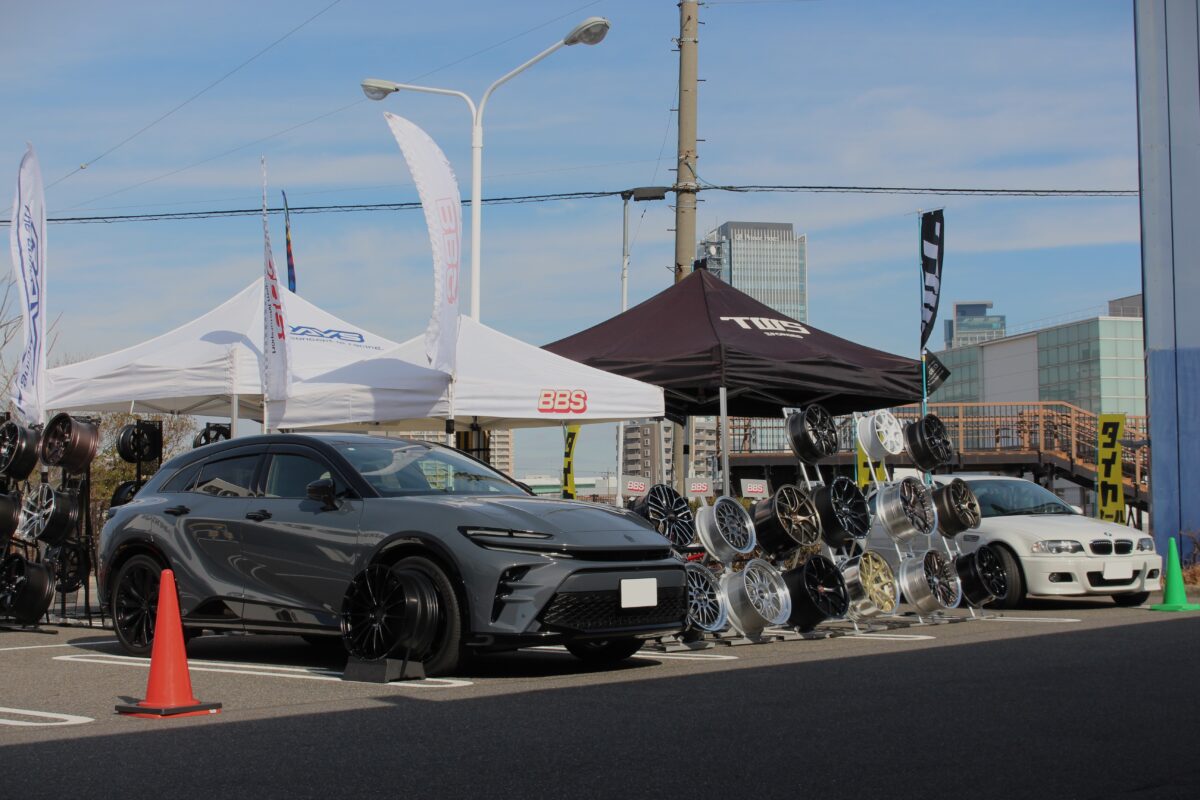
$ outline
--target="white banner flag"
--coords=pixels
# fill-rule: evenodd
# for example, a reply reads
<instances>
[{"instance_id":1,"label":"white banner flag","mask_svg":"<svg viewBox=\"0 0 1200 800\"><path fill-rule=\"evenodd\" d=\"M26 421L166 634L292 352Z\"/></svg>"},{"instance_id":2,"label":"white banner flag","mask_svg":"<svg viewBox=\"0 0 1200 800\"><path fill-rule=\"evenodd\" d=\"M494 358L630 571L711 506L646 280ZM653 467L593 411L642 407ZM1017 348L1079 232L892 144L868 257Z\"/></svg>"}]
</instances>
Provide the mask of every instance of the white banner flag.
<instances>
[{"instance_id":1,"label":"white banner flag","mask_svg":"<svg viewBox=\"0 0 1200 800\"><path fill-rule=\"evenodd\" d=\"M44 193L39 164L33 146L29 145L20 165L10 224L10 248L21 304L24 338L24 346L18 371L13 380L11 395L18 416L28 425L44 422L47 320L46 309L46 254Z\"/></svg>"},{"instance_id":2,"label":"white banner flag","mask_svg":"<svg viewBox=\"0 0 1200 800\"><path fill-rule=\"evenodd\" d=\"M458 331L459 301L459 272L461 256L462 222L461 197L454 173L443 152L425 132L410 121L386 112L385 117L406 161L419 193L429 232L434 262L434 298L433 311L426 333L426 355L432 368L454 374Z\"/></svg>"},{"instance_id":3,"label":"white banner flag","mask_svg":"<svg viewBox=\"0 0 1200 800\"><path fill-rule=\"evenodd\" d=\"M263 176L264 292L264 312L262 382L265 400L285 400L290 385L289 356L290 348L287 336L285 293L280 287L273 259L269 235L266 192L266 170L264 157L262 164ZM268 425L264 418L264 428ZM266 405L264 401L264 417Z\"/></svg>"}]
</instances>

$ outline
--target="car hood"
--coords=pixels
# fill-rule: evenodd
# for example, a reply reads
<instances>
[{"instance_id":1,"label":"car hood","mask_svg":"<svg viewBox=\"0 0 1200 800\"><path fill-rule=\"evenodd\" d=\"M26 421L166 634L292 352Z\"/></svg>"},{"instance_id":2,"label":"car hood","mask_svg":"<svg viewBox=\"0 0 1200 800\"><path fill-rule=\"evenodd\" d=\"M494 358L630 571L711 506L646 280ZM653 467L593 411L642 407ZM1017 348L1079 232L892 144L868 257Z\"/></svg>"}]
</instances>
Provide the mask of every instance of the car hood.
<instances>
[{"instance_id":1,"label":"car hood","mask_svg":"<svg viewBox=\"0 0 1200 800\"><path fill-rule=\"evenodd\" d=\"M984 518L978 532L987 535L1000 535L1020 537L1030 542L1048 539L1072 539L1083 543L1098 538L1119 538L1136 539L1145 534L1116 523L1106 522L1076 514L1039 514L1035 515L1019 515Z\"/></svg>"}]
</instances>

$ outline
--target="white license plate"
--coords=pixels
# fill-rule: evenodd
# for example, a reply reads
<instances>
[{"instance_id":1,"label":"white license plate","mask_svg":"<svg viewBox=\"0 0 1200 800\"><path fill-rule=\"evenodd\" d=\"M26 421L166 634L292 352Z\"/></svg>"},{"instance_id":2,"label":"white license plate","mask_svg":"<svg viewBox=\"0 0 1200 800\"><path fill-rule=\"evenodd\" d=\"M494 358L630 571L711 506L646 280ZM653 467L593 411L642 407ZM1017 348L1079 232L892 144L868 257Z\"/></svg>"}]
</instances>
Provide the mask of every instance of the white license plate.
<instances>
[{"instance_id":1,"label":"white license plate","mask_svg":"<svg viewBox=\"0 0 1200 800\"><path fill-rule=\"evenodd\" d=\"M1134 567L1130 562L1118 562L1108 561L1104 563L1103 574L1104 580L1128 580L1133 577Z\"/></svg>"},{"instance_id":2,"label":"white license plate","mask_svg":"<svg viewBox=\"0 0 1200 800\"><path fill-rule=\"evenodd\" d=\"M621 608L654 607L657 603L657 578L645 578L643 579L624 579L620 581L621 603Z\"/></svg>"}]
</instances>

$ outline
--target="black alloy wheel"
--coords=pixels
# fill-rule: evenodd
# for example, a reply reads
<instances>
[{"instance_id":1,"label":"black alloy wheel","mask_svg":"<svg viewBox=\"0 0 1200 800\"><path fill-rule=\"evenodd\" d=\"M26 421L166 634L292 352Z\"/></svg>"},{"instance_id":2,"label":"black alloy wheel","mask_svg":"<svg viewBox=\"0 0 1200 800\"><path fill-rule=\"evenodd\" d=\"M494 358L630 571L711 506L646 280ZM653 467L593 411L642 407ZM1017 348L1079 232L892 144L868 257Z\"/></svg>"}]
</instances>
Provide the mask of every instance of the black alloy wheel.
<instances>
[{"instance_id":1,"label":"black alloy wheel","mask_svg":"<svg viewBox=\"0 0 1200 800\"><path fill-rule=\"evenodd\" d=\"M85 544L78 540L69 540L63 544L47 549L43 561L49 568L56 579L55 590L63 594L69 594L77 591L84 585L90 573L90 555Z\"/></svg>"},{"instance_id":2,"label":"black alloy wheel","mask_svg":"<svg viewBox=\"0 0 1200 800\"><path fill-rule=\"evenodd\" d=\"M994 544L989 546L998 557L1003 566L1007 584L1007 592L1003 598L998 598L990 603L988 607L1008 609L1018 608L1024 601L1026 596L1024 578L1018 558L1003 545Z\"/></svg>"},{"instance_id":3,"label":"black alloy wheel","mask_svg":"<svg viewBox=\"0 0 1200 800\"><path fill-rule=\"evenodd\" d=\"M37 464L39 456L39 433L36 429L24 427L13 420L9 420L0 425L0 473L8 477L18 481L27 479Z\"/></svg>"},{"instance_id":4,"label":"black alloy wheel","mask_svg":"<svg viewBox=\"0 0 1200 800\"><path fill-rule=\"evenodd\" d=\"M16 537L28 543L40 541L52 546L62 544L77 526L80 515L80 505L77 495L72 491L59 490L46 483L41 483L28 489L23 499L21 515Z\"/></svg>"},{"instance_id":5,"label":"black alloy wheel","mask_svg":"<svg viewBox=\"0 0 1200 800\"><path fill-rule=\"evenodd\" d=\"M669 485L663 484L652 485L646 495L635 500L629 509L652 523L658 532L668 539L675 548L684 548L691 544L695 537L695 518L685 498Z\"/></svg>"},{"instance_id":6,"label":"black alloy wheel","mask_svg":"<svg viewBox=\"0 0 1200 800\"><path fill-rule=\"evenodd\" d=\"M95 423L60 412L50 419L42 433L41 442L41 460L48 466L57 466L69 473L78 473L84 471L94 458L100 443L99 428Z\"/></svg>"},{"instance_id":7,"label":"black alloy wheel","mask_svg":"<svg viewBox=\"0 0 1200 800\"><path fill-rule=\"evenodd\" d=\"M131 501L140 489L144 482L139 482L135 480L129 480L121 483L116 487L110 500L110 507L117 507L126 504Z\"/></svg>"},{"instance_id":8,"label":"black alloy wheel","mask_svg":"<svg viewBox=\"0 0 1200 800\"><path fill-rule=\"evenodd\" d=\"M837 476L828 484L818 488L814 494L814 501L821 520L823 539L833 548L841 547L852 540L864 538L870 530L871 516L865 496L856 484L846 476Z\"/></svg>"},{"instance_id":9,"label":"black alloy wheel","mask_svg":"<svg viewBox=\"0 0 1200 800\"><path fill-rule=\"evenodd\" d=\"M932 533L936 525L936 512L930 501L930 489L917 478L908 477L902 480L899 489L899 502L904 515L917 533L924 535Z\"/></svg>"},{"instance_id":10,"label":"black alloy wheel","mask_svg":"<svg viewBox=\"0 0 1200 800\"><path fill-rule=\"evenodd\" d=\"M30 561L15 553L5 556L0 563L0 614L9 614L20 625L33 625L45 614L53 599L54 589L50 570L42 564Z\"/></svg>"},{"instance_id":11,"label":"black alloy wheel","mask_svg":"<svg viewBox=\"0 0 1200 800\"><path fill-rule=\"evenodd\" d=\"M929 471L952 460L954 452L945 424L935 414L926 414L905 428L904 435L905 448L916 467L924 471Z\"/></svg>"},{"instance_id":12,"label":"black alloy wheel","mask_svg":"<svg viewBox=\"0 0 1200 800\"><path fill-rule=\"evenodd\" d=\"M586 663L597 666L607 666L615 664L632 656L642 648L644 641L639 639L623 638L588 640L569 642L565 645L569 652Z\"/></svg>"},{"instance_id":13,"label":"black alloy wheel","mask_svg":"<svg viewBox=\"0 0 1200 800\"><path fill-rule=\"evenodd\" d=\"M157 426L148 424L135 423L123 426L118 433L117 442L117 451L119 456L128 463L150 462L161 458L162 452L162 442L161 433Z\"/></svg>"},{"instance_id":14,"label":"black alloy wheel","mask_svg":"<svg viewBox=\"0 0 1200 800\"><path fill-rule=\"evenodd\" d=\"M227 440L231 438L231 429L229 424L209 423L193 437L193 449L221 441Z\"/></svg>"},{"instance_id":15,"label":"black alloy wheel","mask_svg":"<svg viewBox=\"0 0 1200 800\"><path fill-rule=\"evenodd\" d=\"M16 533L19 527L21 518L21 497L15 493L9 494L0 494L0 554L5 553L12 536Z\"/></svg>"},{"instance_id":16,"label":"black alloy wheel","mask_svg":"<svg viewBox=\"0 0 1200 800\"><path fill-rule=\"evenodd\" d=\"M849 605L849 594L841 572L831 560L819 555L813 555L802 565L785 573L783 577L792 598L792 610L787 623L803 632L811 631L824 620L840 618L846 615Z\"/></svg>"},{"instance_id":17,"label":"black alloy wheel","mask_svg":"<svg viewBox=\"0 0 1200 800\"><path fill-rule=\"evenodd\" d=\"M811 546L820 541L822 526L815 504L807 491L797 486L783 485L771 497L761 500L753 506L752 513L758 545L769 555L776 558L784 557L802 546Z\"/></svg>"},{"instance_id":18,"label":"black alloy wheel","mask_svg":"<svg viewBox=\"0 0 1200 800\"><path fill-rule=\"evenodd\" d=\"M957 556L954 561L954 566L962 586L963 599L972 606L979 607L989 602L1004 600L1008 592L1008 579L1004 564L996 550L987 545L983 545L973 552Z\"/></svg>"},{"instance_id":19,"label":"black alloy wheel","mask_svg":"<svg viewBox=\"0 0 1200 800\"><path fill-rule=\"evenodd\" d=\"M155 631L160 582L163 565L151 556L139 554L133 556L120 567L115 577L111 608L115 631L122 646L131 655L146 656L151 653Z\"/></svg>"},{"instance_id":20,"label":"black alloy wheel","mask_svg":"<svg viewBox=\"0 0 1200 800\"><path fill-rule=\"evenodd\" d=\"M811 404L799 412L792 412L788 417L786 423L788 439L794 454L803 462L813 464L836 453L838 449L838 440L836 428L833 418L825 408L818 404Z\"/></svg>"},{"instance_id":21,"label":"black alloy wheel","mask_svg":"<svg viewBox=\"0 0 1200 800\"><path fill-rule=\"evenodd\" d=\"M982 518L980 505L976 496L968 484L961 479L956 478L935 488L933 493L934 505L937 510L939 531L946 537L953 537L966 530L979 527Z\"/></svg>"}]
</instances>

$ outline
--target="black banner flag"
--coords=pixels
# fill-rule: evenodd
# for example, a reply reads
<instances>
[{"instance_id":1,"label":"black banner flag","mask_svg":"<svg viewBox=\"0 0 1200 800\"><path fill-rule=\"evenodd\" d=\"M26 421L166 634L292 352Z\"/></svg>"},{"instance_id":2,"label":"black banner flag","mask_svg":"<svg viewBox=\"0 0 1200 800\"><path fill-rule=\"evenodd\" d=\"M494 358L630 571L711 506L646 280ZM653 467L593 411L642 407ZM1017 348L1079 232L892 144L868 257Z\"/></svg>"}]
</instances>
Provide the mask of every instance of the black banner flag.
<instances>
[{"instance_id":1,"label":"black banner flag","mask_svg":"<svg viewBox=\"0 0 1200 800\"><path fill-rule=\"evenodd\" d=\"M943 211L939 210L923 213L921 219L921 230L922 250L921 255L923 287L921 338L921 348L924 348L933 331L938 309L942 277L944 246L944 226Z\"/></svg>"}]
</instances>

